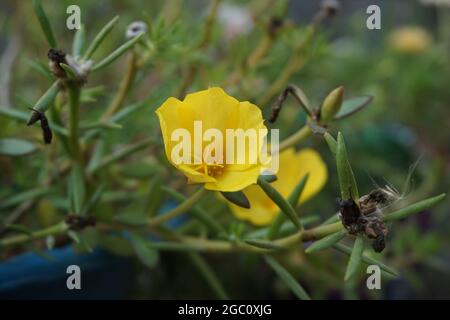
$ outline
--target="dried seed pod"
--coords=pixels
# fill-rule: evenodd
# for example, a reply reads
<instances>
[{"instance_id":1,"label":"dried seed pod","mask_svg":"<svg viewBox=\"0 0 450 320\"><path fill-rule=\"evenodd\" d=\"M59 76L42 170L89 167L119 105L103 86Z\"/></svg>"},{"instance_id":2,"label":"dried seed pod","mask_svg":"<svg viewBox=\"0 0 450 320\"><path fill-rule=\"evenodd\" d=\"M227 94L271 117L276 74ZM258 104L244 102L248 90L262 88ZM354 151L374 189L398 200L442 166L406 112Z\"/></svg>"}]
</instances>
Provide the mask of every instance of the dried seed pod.
<instances>
[{"instance_id":1,"label":"dried seed pod","mask_svg":"<svg viewBox=\"0 0 450 320\"><path fill-rule=\"evenodd\" d=\"M276 102L273 106L271 115L269 119L269 123L274 123L277 119L285 101L289 93L293 95L300 105L304 110L312 119L316 120L316 115L312 113L310 108L308 99L302 90L293 84L289 84L278 97Z\"/></svg>"},{"instance_id":2,"label":"dried seed pod","mask_svg":"<svg viewBox=\"0 0 450 320\"><path fill-rule=\"evenodd\" d=\"M143 33L147 32L147 28L148 28L146 23L142 21L137 21L133 22L127 27L126 32L126 38L130 39L135 37L141 33Z\"/></svg>"},{"instance_id":3,"label":"dried seed pod","mask_svg":"<svg viewBox=\"0 0 450 320\"><path fill-rule=\"evenodd\" d=\"M50 69L55 76L59 78L66 78L66 73L62 67L61 69L60 63L64 63L67 64L66 57L66 53L61 50L50 48L47 55L49 60L49 65Z\"/></svg>"},{"instance_id":4,"label":"dried seed pod","mask_svg":"<svg viewBox=\"0 0 450 320\"><path fill-rule=\"evenodd\" d=\"M379 235L372 243L372 247L374 251L378 253L382 252L385 248L385 239L384 235Z\"/></svg>"},{"instance_id":5,"label":"dried seed pod","mask_svg":"<svg viewBox=\"0 0 450 320\"><path fill-rule=\"evenodd\" d=\"M368 194L361 197L358 201L359 205L352 199L345 199L347 200L337 199L340 207L340 216L343 226L348 230L350 234L356 235L361 234L370 239L374 239L372 246L375 252L381 252L385 247L385 238L388 234L388 230L383 222L382 213L382 208L391 203L397 194L395 190L386 186L385 188L379 188L372 191Z\"/></svg>"},{"instance_id":6,"label":"dried seed pod","mask_svg":"<svg viewBox=\"0 0 450 320\"><path fill-rule=\"evenodd\" d=\"M95 226L96 222L96 221L95 217L91 216L82 216L73 214L69 214L71 215L66 216L65 222L69 227L70 230L77 231L83 230L85 228L91 226Z\"/></svg>"},{"instance_id":7,"label":"dried seed pod","mask_svg":"<svg viewBox=\"0 0 450 320\"><path fill-rule=\"evenodd\" d=\"M322 0L321 6L326 12L329 17L331 17L335 15L340 11L341 7L341 5L339 1L335 0L324 0L323 2Z\"/></svg>"},{"instance_id":8,"label":"dried seed pod","mask_svg":"<svg viewBox=\"0 0 450 320\"><path fill-rule=\"evenodd\" d=\"M42 113L40 121L41 127L43 133L43 137L45 144L50 144L52 140L53 135L48 123L48 121L44 114Z\"/></svg>"},{"instance_id":9,"label":"dried seed pod","mask_svg":"<svg viewBox=\"0 0 450 320\"><path fill-rule=\"evenodd\" d=\"M43 139L45 143L46 144L50 144L52 140L53 135L48 123L48 121L44 113L44 112L41 111L33 108L28 108L33 111L33 114L30 120L27 124L28 126L35 123L36 121L40 121L40 125L42 130L43 135Z\"/></svg>"},{"instance_id":10,"label":"dried seed pod","mask_svg":"<svg viewBox=\"0 0 450 320\"><path fill-rule=\"evenodd\" d=\"M41 119L40 111L31 108L29 109L33 110L33 111L30 118L27 123L27 127L28 126L32 125Z\"/></svg>"},{"instance_id":11,"label":"dried seed pod","mask_svg":"<svg viewBox=\"0 0 450 320\"><path fill-rule=\"evenodd\" d=\"M272 37L274 37L279 29L284 25L284 23L283 19L276 17L272 17L269 23L268 30L268 34Z\"/></svg>"},{"instance_id":12,"label":"dried seed pod","mask_svg":"<svg viewBox=\"0 0 450 320\"><path fill-rule=\"evenodd\" d=\"M355 234L359 232L359 224L361 216L360 209L356 203L353 199L336 199L340 207L340 216L344 227L350 231L350 233Z\"/></svg>"}]
</instances>

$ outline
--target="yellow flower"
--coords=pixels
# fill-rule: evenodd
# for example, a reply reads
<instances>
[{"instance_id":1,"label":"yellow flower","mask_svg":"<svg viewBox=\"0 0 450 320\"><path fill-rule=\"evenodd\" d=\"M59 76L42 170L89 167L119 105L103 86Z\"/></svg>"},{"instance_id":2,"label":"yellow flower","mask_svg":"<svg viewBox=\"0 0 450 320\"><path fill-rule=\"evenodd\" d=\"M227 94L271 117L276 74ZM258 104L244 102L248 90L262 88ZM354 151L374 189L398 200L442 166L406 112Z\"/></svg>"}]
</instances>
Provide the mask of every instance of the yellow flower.
<instances>
[{"instance_id":1,"label":"yellow flower","mask_svg":"<svg viewBox=\"0 0 450 320\"><path fill-rule=\"evenodd\" d=\"M263 145L258 140L256 144L250 143L250 138L244 138L245 148L243 157L239 163L237 159L239 153L237 149L239 144L235 140L235 136L228 138L227 131L240 129L245 132L249 129L261 135L257 139L264 138L267 134L267 129L264 125L261 110L256 106L246 101L240 102L227 94L220 88L215 87L190 94L182 101L172 97L166 100L156 111L159 119L164 141L166 155L170 163L183 173L188 179L188 183L203 183L206 189L227 192L237 191L255 183L263 167L260 160L259 151ZM214 139L204 139L208 132L214 133ZM220 137L222 146L215 144ZM235 161L227 161L229 157ZM251 158L253 153L257 158ZM200 134L200 148L198 139Z\"/></svg>"},{"instance_id":2,"label":"yellow flower","mask_svg":"<svg viewBox=\"0 0 450 320\"><path fill-rule=\"evenodd\" d=\"M428 32L424 29L420 27L410 26L406 26L397 29L390 34L389 40L392 47L397 51L403 53L414 54L422 52L429 46L431 42L431 38Z\"/></svg>"},{"instance_id":3,"label":"yellow flower","mask_svg":"<svg viewBox=\"0 0 450 320\"><path fill-rule=\"evenodd\" d=\"M279 170L277 174L278 179L270 184L285 198L287 198L304 175L309 173L309 177L300 198L300 203L305 202L321 190L327 179L327 170L326 166L318 153L311 149L303 149L296 153L293 147L282 152L279 159ZM240 219L247 220L256 225L266 225L271 223L279 213L279 209L273 201L258 187L260 186L252 185L243 190L251 205L250 209L243 208L228 202L235 216Z\"/></svg>"}]
</instances>

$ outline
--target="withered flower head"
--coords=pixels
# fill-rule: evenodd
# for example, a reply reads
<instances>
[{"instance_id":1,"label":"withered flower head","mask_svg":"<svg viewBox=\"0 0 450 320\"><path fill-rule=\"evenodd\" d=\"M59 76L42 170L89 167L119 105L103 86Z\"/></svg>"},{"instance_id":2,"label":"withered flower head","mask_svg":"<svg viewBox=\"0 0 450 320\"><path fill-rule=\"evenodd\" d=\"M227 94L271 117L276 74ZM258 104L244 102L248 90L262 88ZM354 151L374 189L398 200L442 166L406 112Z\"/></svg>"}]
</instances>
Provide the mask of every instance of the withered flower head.
<instances>
[{"instance_id":1,"label":"withered flower head","mask_svg":"<svg viewBox=\"0 0 450 320\"><path fill-rule=\"evenodd\" d=\"M66 58L66 54L63 50L55 49L51 48L48 52L47 57L48 55L50 69L55 76L59 78L65 78L66 76L65 70L61 68L60 63L67 63Z\"/></svg>"}]
</instances>

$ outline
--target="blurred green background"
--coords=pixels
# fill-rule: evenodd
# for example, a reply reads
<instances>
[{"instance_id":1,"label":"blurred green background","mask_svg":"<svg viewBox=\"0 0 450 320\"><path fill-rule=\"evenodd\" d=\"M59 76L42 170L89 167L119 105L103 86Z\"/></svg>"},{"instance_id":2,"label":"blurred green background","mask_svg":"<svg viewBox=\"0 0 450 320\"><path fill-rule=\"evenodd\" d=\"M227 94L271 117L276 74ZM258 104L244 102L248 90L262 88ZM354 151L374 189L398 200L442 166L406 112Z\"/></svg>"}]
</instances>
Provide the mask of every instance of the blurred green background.
<instances>
[{"instance_id":1,"label":"blurred green background","mask_svg":"<svg viewBox=\"0 0 450 320\"><path fill-rule=\"evenodd\" d=\"M402 191L410 167L418 161L407 196L411 202L449 190L450 146L450 0L437 5L422 1L388 1L342 0L337 16L323 22L309 49L307 63L288 80L301 87L317 106L334 87L344 85L346 97L372 94L375 98L370 107L329 129L336 134L336 127L345 134L349 154L361 193L374 189L374 180L382 186L387 181ZM240 100L259 101L283 68L293 49L304 35L305 27L319 9L319 1L222 1L209 47L201 51L192 49L201 35L211 2L206 0L128 1L65 1L42 1L62 49L70 50L74 32L65 27L67 5L79 4L89 40L113 16L120 15L120 21L93 58L105 56L125 40L125 29L132 21L141 20L152 26L152 40L156 48L144 61L125 104L149 98L148 105L132 115L123 124L123 130L109 130L101 136L110 152L148 135L160 135L154 111L166 97L176 96L193 63L200 66L197 77L189 84L188 92L214 85L223 87ZM283 257L290 270L315 299L373 299L450 298L450 201L448 197L442 204L391 228L386 248L382 255L387 264L396 267L403 275L397 280L383 280L382 290L367 291L364 278L346 283L342 280L347 258L330 250L306 257L295 251ZM33 12L31 1L15 1L3 0L0 5L0 106L26 111L47 89L52 82L36 70L45 65L48 48ZM125 296L131 298L212 298L211 291L184 254L161 252L158 264L150 269L133 260L133 281ZM39 130L0 115L0 137L20 137L37 142L39 151L23 157L0 157L0 198L37 187L55 168L52 164L57 148L44 153ZM256 256L241 254L226 255L212 254L206 257L232 298L292 298L291 293ZM111 203L100 206L100 218L136 210L145 204L149 185L157 159L149 148L127 159L123 167L112 167L106 172ZM108 105L126 70L126 63L123 57L103 71L89 78L88 87L104 86L104 90L82 104L82 120L95 119ZM302 207L302 212L317 214L324 219L337 210L338 186L334 162L326 146L319 138L314 137L300 146L310 145L319 151L329 167L329 179L324 191ZM228 83L230 76L239 69L264 36L264 25L273 18L281 19L286 27L279 32L273 45L258 66L237 83ZM59 220L67 206L63 195L56 189L39 201L21 221L34 229ZM292 98L280 117L282 138L301 128L304 117ZM371 4L380 5L382 15L382 30L368 30L366 8ZM213 214L227 210L222 203L207 198L204 205ZM180 176L169 168L165 184L179 186ZM103 246L119 254L129 255L115 242L107 245ZM0 220L11 211L0 208ZM235 223L227 213L223 223ZM245 230L252 230L252 226L244 223Z\"/></svg>"}]
</instances>

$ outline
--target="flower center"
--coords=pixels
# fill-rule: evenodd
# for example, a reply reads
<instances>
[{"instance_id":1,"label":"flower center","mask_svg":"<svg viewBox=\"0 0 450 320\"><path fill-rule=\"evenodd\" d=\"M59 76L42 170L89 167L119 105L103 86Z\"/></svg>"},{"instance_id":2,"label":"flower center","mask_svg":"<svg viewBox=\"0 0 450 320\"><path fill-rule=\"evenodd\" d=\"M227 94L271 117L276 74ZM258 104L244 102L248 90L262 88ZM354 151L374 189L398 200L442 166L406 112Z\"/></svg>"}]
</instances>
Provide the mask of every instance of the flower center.
<instances>
[{"instance_id":1,"label":"flower center","mask_svg":"<svg viewBox=\"0 0 450 320\"><path fill-rule=\"evenodd\" d=\"M195 167L194 166L194 170L198 172L202 172L204 174L215 178L221 176L224 172L224 166L223 164L209 163L204 163Z\"/></svg>"},{"instance_id":2,"label":"flower center","mask_svg":"<svg viewBox=\"0 0 450 320\"><path fill-rule=\"evenodd\" d=\"M224 165L218 164L206 164L205 167L206 171L205 173L210 176L212 177L216 177L221 176L224 172Z\"/></svg>"}]
</instances>

